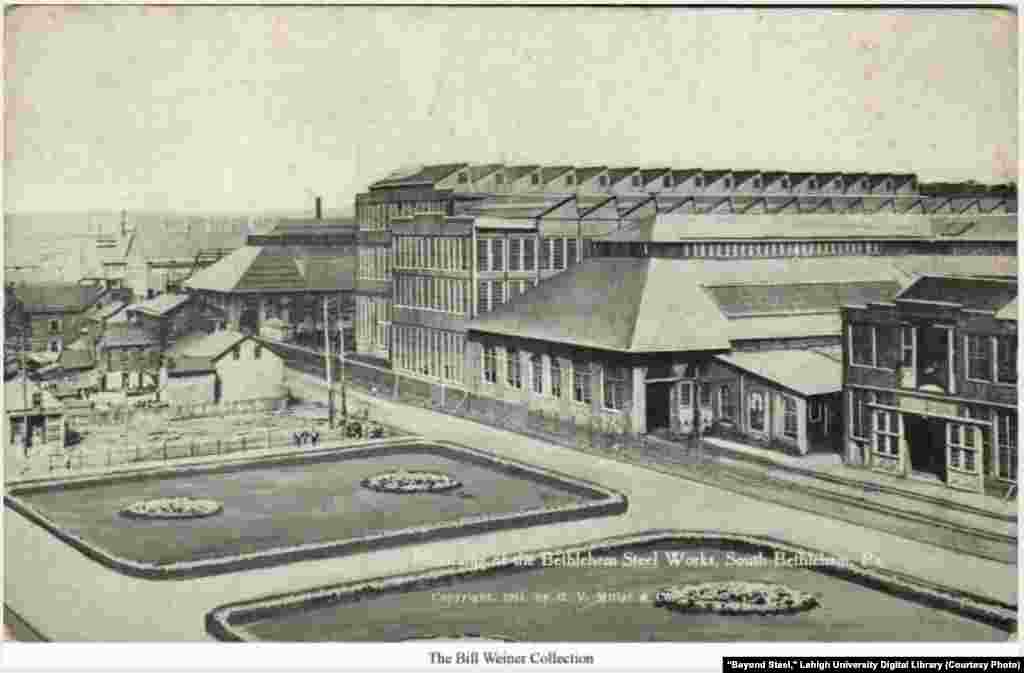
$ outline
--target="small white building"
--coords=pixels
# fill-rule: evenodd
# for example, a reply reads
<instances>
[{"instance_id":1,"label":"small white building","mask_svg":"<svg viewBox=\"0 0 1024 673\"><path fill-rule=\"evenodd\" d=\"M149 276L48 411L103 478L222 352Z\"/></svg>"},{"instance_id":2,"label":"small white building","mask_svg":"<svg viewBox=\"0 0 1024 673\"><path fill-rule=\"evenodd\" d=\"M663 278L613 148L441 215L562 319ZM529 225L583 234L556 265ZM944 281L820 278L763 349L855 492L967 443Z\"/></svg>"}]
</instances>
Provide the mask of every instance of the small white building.
<instances>
[{"instance_id":1,"label":"small white building","mask_svg":"<svg viewBox=\"0 0 1024 673\"><path fill-rule=\"evenodd\" d=\"M190 343L177 358L172 357L161 375L165 396L175 396L178 392L190 399L181 399L182 404L209 401L220 403L259 399L280 398L285 395L284 376L284 364L283 359L252 336L229 330L221 330ZM208 390L209 373L213 373L212 399L204 400L192 398L205 396L201 391ZM208 365L196 366L204 360ZM171 394L171 387L178 391Z\"/></svg>"},{"instance_id":2,"label":"small white building","mask_svg":"<svg viewBox=\"0 0 1024 673\"><path fill-rule=\"evenodd\" d=\"M50 393L36 383L19 378L4 383L4 403L7 420L8 435L7 440L13 444L26 444L30 446L46 443L64 446L66 439L65 411L63 405Z\"/></svg>"}]
</instances>

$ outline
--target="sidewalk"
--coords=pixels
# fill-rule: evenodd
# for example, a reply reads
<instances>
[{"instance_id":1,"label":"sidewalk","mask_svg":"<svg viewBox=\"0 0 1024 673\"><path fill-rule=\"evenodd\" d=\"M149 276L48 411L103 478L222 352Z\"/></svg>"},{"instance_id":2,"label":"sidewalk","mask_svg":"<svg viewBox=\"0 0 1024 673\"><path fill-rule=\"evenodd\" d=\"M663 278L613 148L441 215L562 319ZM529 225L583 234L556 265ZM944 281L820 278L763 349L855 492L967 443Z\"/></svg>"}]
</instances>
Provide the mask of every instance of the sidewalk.
<instances>
[{"instance_id":1,"label":"sidewalk","mask_svg":"<svg viewBox=\"0 0 1024 673\"><path fill-rule=\"evenodd\" d=\"M733 457L786 471L794 475L800 475L860 489L872 493L893 493L909 498L942 505L946 507L1002 520L1017 524L1017 499L1004 500L996 497L951 489L943 484L896 477L877 472L851 467L844 464L838 455L830 455L795 457L729 440L712 437L708 437L703 440L713 446L723 449Z\"/></svg>"}]
</instances>

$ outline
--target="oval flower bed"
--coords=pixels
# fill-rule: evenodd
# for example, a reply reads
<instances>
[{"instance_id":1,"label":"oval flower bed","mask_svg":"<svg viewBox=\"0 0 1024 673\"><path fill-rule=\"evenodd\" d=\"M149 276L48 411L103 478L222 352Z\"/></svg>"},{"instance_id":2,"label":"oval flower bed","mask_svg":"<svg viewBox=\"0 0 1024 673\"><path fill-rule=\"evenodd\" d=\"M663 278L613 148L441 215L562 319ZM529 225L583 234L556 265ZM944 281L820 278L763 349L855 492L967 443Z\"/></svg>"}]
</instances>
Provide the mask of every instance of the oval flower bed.
<instances>
[{"instance_id":1,"label":"oval flower bed","mask_svg":"<svg viewBox=\"0 0 1024 673\"><path fill-rule=\"evenodd\" d=\"M121 510L122 515L135 518L168 519L176 519L206 517L219 513L222 509L222 504L216 500L187 497L179 497L157 498L138 501Z\"/></svg>"},{"instance_id":2,"label":"oval flower bed","mask_svg":"<svg viewBox=\"0 0 1024 673\"><path fill-rule=\"evenodd\" d=\"M381 492L404 493L442 492L461 487L462 483L447 474L423 471L396 471L376 475L362 480L361 484L366 488Z\"/></svg>"},{"instance_id":3,"label":"oval flower bed","mask_svg":"<svg viewBox=\"0 0 1024 673\"><path fill-rule=\"evenodd\" d=\"M812 609L819 605L817 598L808 593L778 584L757 582L721 581L676 586L657 592L654 605L688 613L714 613L728 615L767 615L792 614Z\"/></svg>"}]
</instances>

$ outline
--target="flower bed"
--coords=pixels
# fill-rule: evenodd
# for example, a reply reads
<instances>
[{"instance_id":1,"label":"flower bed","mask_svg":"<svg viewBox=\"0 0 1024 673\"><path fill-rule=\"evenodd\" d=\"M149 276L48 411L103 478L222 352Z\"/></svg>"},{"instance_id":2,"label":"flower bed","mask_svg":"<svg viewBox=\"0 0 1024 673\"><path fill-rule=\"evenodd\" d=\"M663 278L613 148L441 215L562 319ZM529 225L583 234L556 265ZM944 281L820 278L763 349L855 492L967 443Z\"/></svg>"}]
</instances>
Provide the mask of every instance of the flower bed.
<instances>
[{"instance_id":1,"label":"flower bed","mask_svg":"<svg viewBox=\"0 0 1024 673\"><path fill-rule=\"evenodd\" d=\"M447 474L423 471L396 471L376 475L362 480L361 485L366 488L379 492L402 493L433 493L447 491L458 488L463 484Z\"/></svg>"},{"instance_id":2,"label":"flower bed","mask_svg":"<svg viewBox=\"0 0 1024 673\"><path fill-rule=\"evenodd\" d=\"M756 582L722 581L682 585L659 591L655 599L655 605L686 613L715 613L727 615L765 615L792 614L809 610L819 605L817 598L810 594L778 584Z\"/></svg>"},{"instance_id":3,"label":"flower bed","mask_svg":"<svg viewBox=\"0 0 1024 673\"><path fill-rule=\"evenodd\" d=\"M222 504L216 500L187 497L171 497L167 498L155 498L136 502L121 510L122 515L134 518L169 519L176 519L195 518L211 516L222 511Z\"/></svg>"}]
</instances>

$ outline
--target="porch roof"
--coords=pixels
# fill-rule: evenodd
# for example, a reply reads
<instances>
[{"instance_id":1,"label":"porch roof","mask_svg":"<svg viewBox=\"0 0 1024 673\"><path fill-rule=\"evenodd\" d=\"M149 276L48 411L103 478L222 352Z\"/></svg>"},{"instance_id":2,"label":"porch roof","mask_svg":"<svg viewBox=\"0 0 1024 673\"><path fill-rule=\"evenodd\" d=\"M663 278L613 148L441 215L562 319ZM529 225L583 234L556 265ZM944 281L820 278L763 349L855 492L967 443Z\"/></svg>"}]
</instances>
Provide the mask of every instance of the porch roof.
<instances>
[{"instance_id":1,"label":"porch roof","mask_svg":"<svg viewBox=\"0 0 1024 673\"><path fill-rule=\"evenodd\" d=\"M780 351L736 352L715 356L720 360L733 366L769 380L805 396L811 396L839 392L842 388L842 363L826 354L811 350L782 350Z\"/></svg>"}]
</instances>

